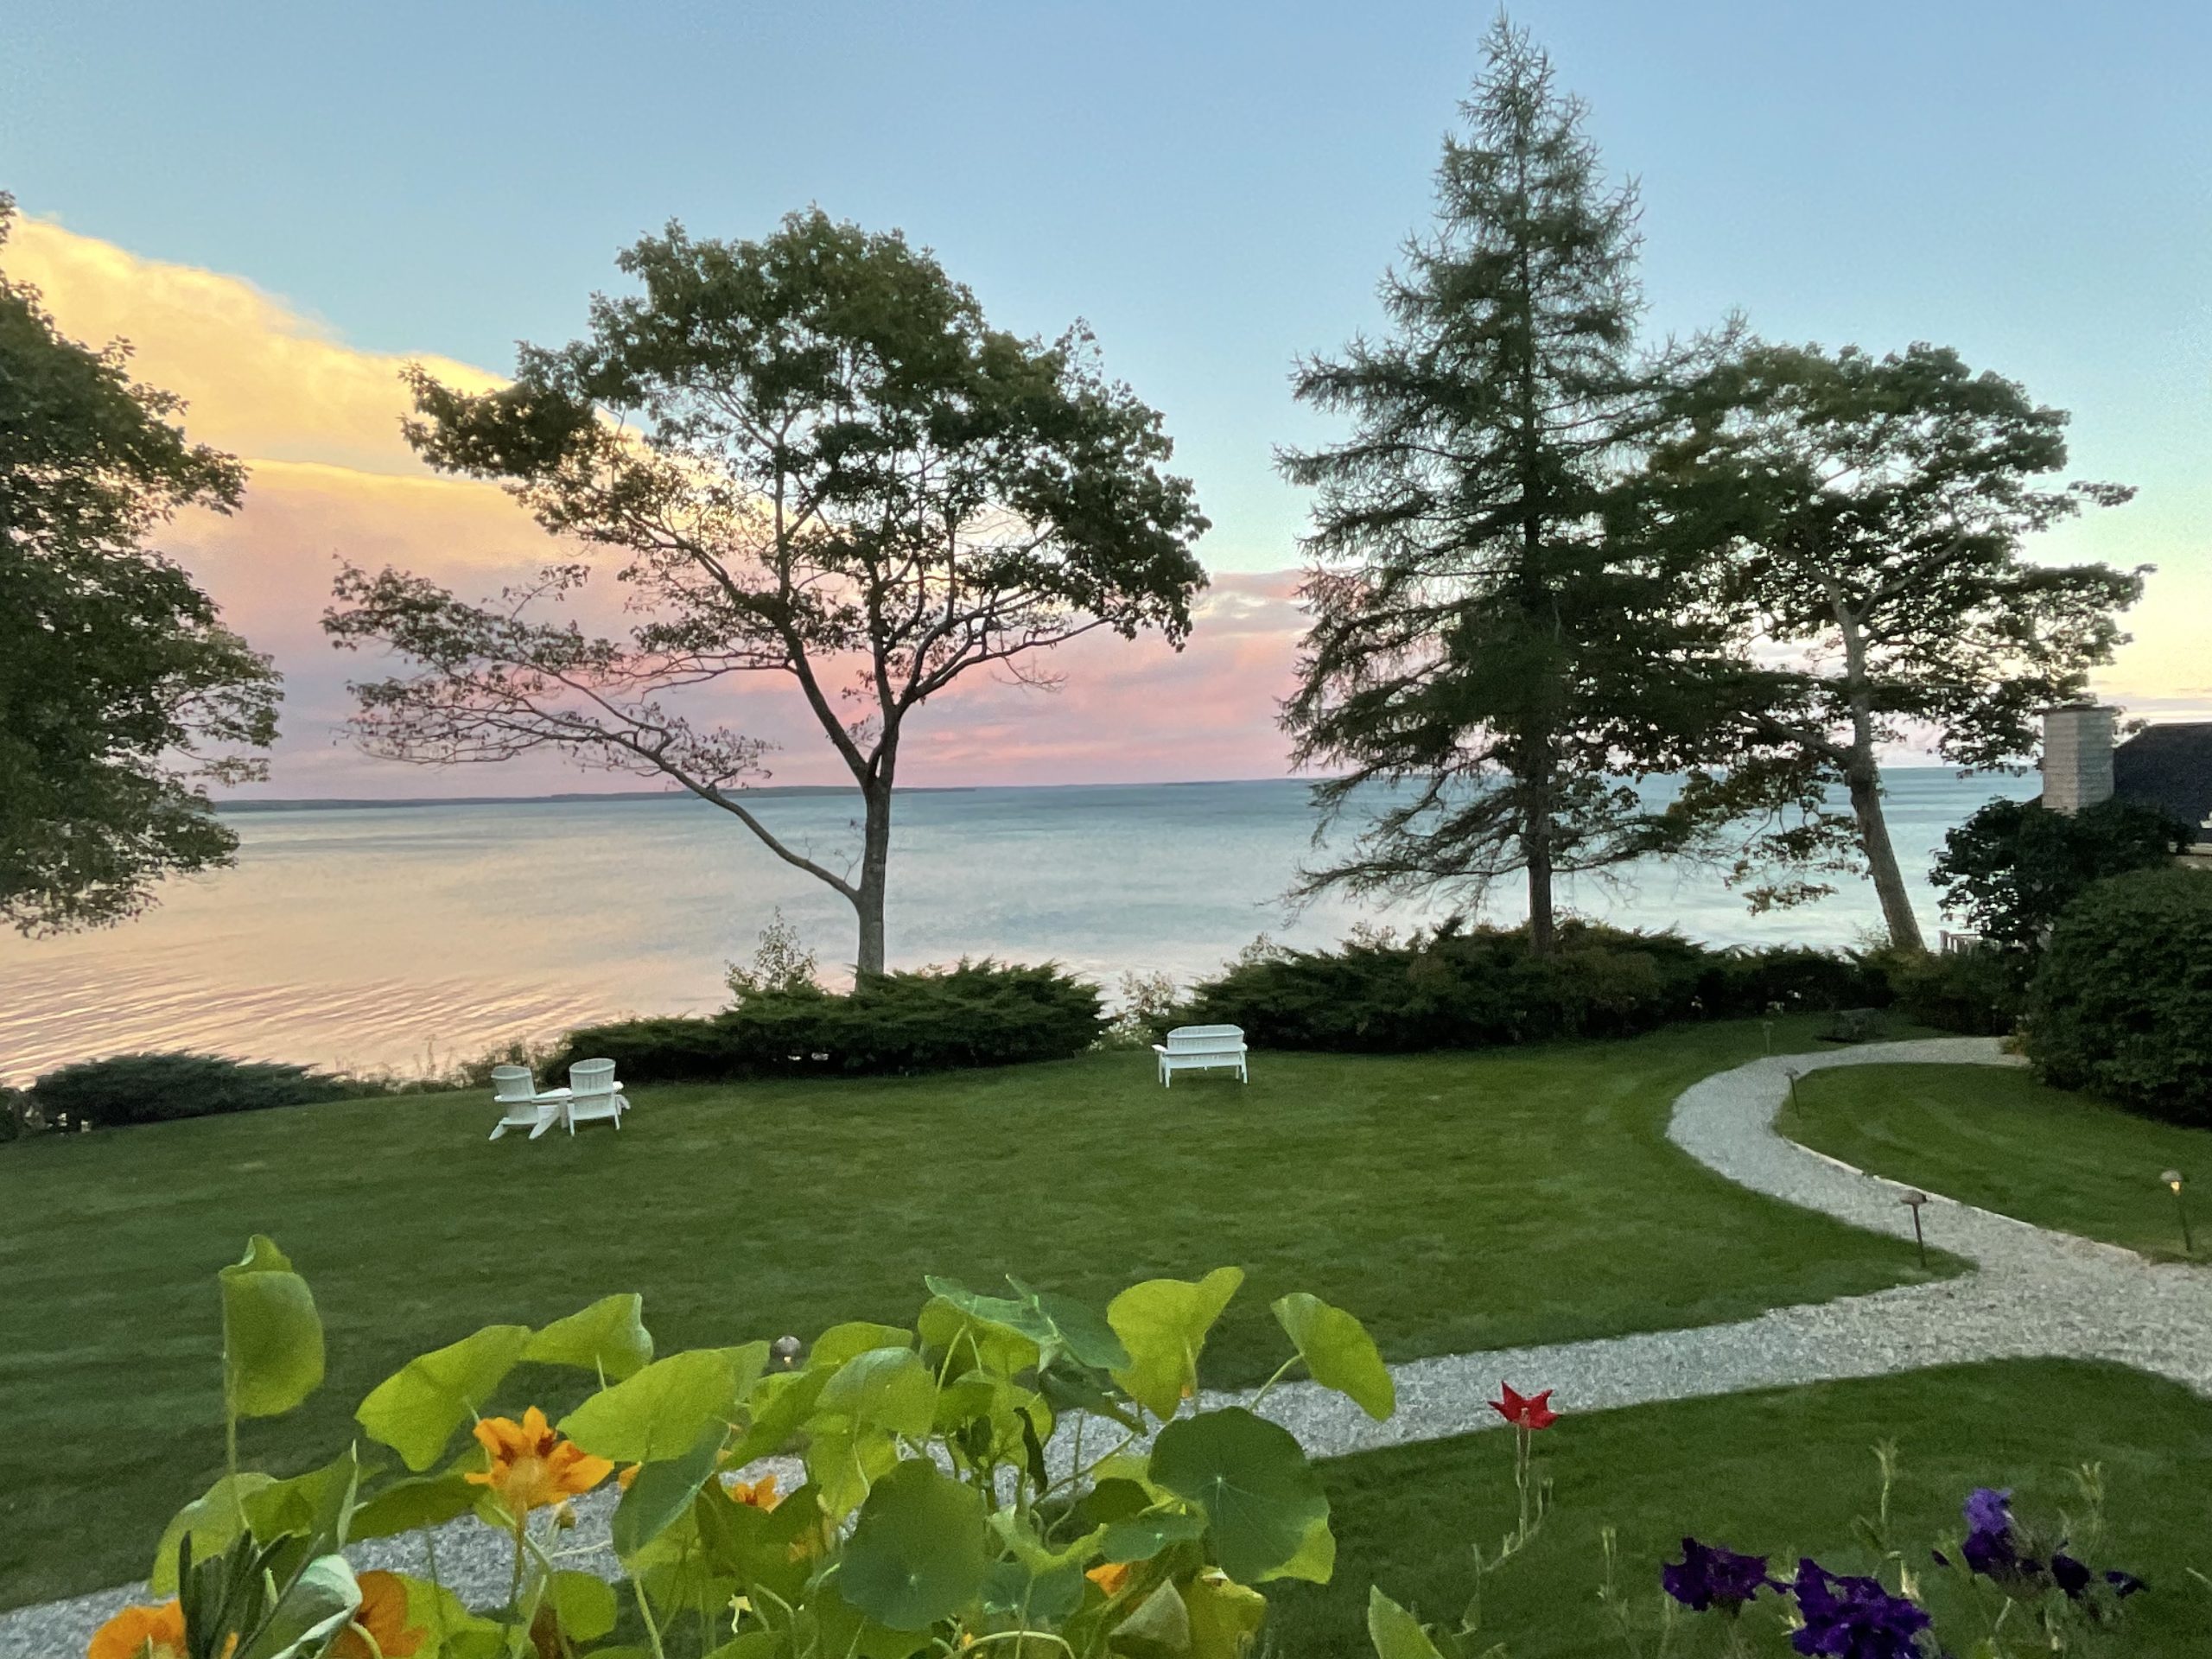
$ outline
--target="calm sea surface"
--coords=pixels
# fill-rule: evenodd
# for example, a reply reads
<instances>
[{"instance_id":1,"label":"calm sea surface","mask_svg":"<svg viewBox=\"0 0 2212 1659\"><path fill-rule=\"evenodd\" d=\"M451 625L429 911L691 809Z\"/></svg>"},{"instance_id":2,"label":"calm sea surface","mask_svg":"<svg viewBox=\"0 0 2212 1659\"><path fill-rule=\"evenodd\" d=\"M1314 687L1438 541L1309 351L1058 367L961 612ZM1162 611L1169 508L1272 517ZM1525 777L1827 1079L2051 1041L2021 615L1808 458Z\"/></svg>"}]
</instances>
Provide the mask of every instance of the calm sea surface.
<instances>
[{"instance_id":1,"label":"calm sea surface","mask_svg":"<svg viewBox=\"0 0 2212 1659\"><path fill-rule=\"evenodd\" d=\"M130 1050L182 1048L412 1073L588 1020L623 1014L701 1011L720 1005L725 962L750 957L761 926L779 905L828 968L850 961L853 921L843 902L766 854L734 820L688 798L274 810L232 817L243 842L235 870L168 886L158 910L122 928L41 942L0 934L0 1078L16 1082L69 1060ZM1263 931L1288 944L1338 939L1362 912L1337 901L1287 918L1280 899L1309 848L1313 821L1302 784L1273 783L916 791L901 798L888 925L894 966L946 962L964 955L1060 961L1110 987L1124 970L1166 970L1185 980L1216 967ZM1811 908L1754 918L1709 871L1654 865L1615 883L1569 889L1566 903L1587 915L1719 941L1853 944L1878 919L1871 892L1859 883ZM1902 768L1891 773L1892 830L1916 884L1944 831L1993 795L2031 796L2037 780ZM834 795L761 797L760 816L836 868L852 842L850 804ZM1495 914L1516 918L1519 892L1501 890ZM1935 926L1934 889L1920 887L1924 918Z\"/></svg>"}]
</instances>

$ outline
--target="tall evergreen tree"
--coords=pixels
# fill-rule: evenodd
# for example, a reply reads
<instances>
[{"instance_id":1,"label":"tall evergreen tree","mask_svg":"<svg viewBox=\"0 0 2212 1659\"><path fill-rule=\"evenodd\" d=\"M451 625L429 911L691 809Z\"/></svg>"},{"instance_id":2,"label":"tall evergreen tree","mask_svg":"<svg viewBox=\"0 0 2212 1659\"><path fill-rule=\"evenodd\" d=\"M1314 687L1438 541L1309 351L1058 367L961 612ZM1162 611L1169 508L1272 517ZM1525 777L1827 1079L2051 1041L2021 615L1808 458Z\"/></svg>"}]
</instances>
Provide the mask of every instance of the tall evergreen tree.
<instances>
[{"instance_id":1,"label":"tall evergreen tree","mask_svg":"<svg viewBox=\"0 0 2212 1659\"><path fill-rule=\"evenodd\" d=\"M1702 672L1713 655L1683 589L1691 562L1629 530L1648 521L1623 505L1637 485L1640 452L1662 410L1663 366L1638 350L1637 209L1632 187L1607 184L1579 100L1557 90L1549 60L1503 19L1486 40L1487 67L1463 109L1467 130L1445 141L1434 230L1410 241L1381 289L1392 328L1385 340L1356 339L1339 358L1301 362L1294 380L1300 401L1355 419L1347 441L1281 459L1287 477L1318 492L1304 592L1312 621L1286 721L1300 764L1336 770L1315 791L1328 823L1391 786L1341 862L1308 872L1304 887L1476 899L1500 876L1525 871L1533 948L1551 948L1556 875L1604 868L1678 844L1684 827L1633 787L1639 774L1692 762L1704 704L1719 690Z\"/></svg>"}]
</instances>

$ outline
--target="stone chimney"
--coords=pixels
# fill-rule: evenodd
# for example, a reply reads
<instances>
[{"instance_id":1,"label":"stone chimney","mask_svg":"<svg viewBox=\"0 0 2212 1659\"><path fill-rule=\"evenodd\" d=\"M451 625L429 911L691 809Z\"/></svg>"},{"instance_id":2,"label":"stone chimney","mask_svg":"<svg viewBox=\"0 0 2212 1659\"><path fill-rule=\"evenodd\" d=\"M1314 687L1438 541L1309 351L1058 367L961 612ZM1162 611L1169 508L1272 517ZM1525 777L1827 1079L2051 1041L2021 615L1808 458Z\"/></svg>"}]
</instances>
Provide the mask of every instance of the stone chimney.
<instances>
[{"instance_id":1,"label":"stone chimney","mask_svg":"<svg viewBox=\"0 0 2212 1659\"><path fill-rule=\"evenodd\" d=\"M2050 810L2070 815L2112 798L2114 790L2113 734L2117 710L2102 706L2078 705L2043 710L2044 736L2041 761L2043 785L2042 804Z\"/></svg>"}]
</instances>

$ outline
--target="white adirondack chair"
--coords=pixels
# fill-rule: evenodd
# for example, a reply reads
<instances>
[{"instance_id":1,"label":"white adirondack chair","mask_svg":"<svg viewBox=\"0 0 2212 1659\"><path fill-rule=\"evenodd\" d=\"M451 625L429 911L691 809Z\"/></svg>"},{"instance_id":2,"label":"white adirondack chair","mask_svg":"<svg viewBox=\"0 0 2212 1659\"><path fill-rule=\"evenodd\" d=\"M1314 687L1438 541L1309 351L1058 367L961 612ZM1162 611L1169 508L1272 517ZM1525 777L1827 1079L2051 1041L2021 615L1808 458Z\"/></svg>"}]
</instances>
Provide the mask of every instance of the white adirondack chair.
<instances>
[{"instance_id":1,"label":"white adirondack chair","mask_svg":"<svg viewBox=\"0 0 2212 1659\"><path fill-rule=\"evenodd\" d=\"M497 1140L511 1128L529 1128L532 1140L545 1132L558 1117L560 1104L571 1092L566 1088L540 1092L529 1069L518 1065L502 1065L493 1067L492 1077L495 1103L502 1106L504 1113L488 1139Z\"/></svg>"},{"instance_id":2,"label":"white adirondack chair","mask_svg":"<svg viewBox=\"0 0 2212 1659\"><path fill-rule=\"evenodd\" d=\"M1154 1044L1162 1086L1172 1086L1172 1075L1179 1070L1234 1069L1242 1082L1248 1082L1247 1048L1242 1029L1230 1024L1179 1027L1168 1032L1165 1044Z\"/></svg>"},{"instance_id":3,"label":"white adirondack chair","mask_svg":"<svg viewBox=\"0 0 2212 1659\"><path fill-rule=\"evenodd\" d=\"M564 1100L557 1109L573 1137L578 1122L604 1119L613 1122L619 1132L620 1115L629 1103L614 1078L615 1063L610 1059L594 1059L573 1064L569 1072L570 1084Z\"/></svg>"}]
</instances>

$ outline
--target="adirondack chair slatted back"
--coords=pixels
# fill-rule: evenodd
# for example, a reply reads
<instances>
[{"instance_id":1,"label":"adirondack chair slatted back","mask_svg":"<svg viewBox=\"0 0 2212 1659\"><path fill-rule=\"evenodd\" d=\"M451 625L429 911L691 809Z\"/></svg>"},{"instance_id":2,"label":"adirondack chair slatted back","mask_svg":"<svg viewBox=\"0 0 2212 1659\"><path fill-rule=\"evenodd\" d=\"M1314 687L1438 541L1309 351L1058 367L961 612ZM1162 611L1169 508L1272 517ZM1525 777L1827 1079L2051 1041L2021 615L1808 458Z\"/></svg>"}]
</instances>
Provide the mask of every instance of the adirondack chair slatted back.
<instances>
[{"instance_id":1,"label":"adirondack chair slatted back","mask_svg":"<svg viewBox=\"0 0 2212 1659\"><path fill-rule=\"evenodd\" d=\"M529 1070L518 1065L504 1065L493 1066L491 1075L495 1102L500 1103L525 1103L533 1101L537 1092L533 1077Z\"/></svg>"},{"instance_id":2,"label":"adirondack chair slatted back","mask_svg":"<svg viewBox=\"0 0 2212 1659\"><path fill-rule=\"evenodd\" d=\"M572 1100L606 1096L617 1092L614 1078L615 1062L611 1059L592 1059L573 1064L569 1071Z\"/></svg>"}]
</instances>

